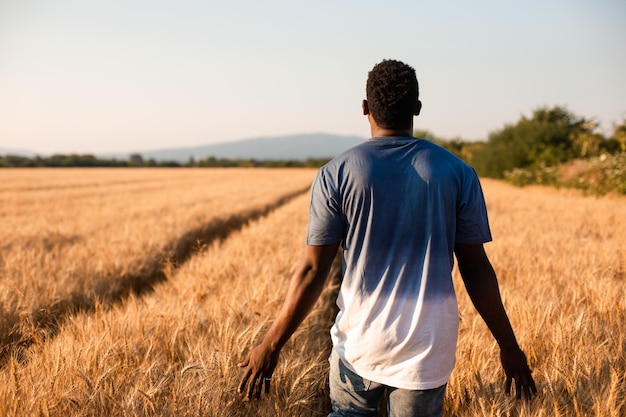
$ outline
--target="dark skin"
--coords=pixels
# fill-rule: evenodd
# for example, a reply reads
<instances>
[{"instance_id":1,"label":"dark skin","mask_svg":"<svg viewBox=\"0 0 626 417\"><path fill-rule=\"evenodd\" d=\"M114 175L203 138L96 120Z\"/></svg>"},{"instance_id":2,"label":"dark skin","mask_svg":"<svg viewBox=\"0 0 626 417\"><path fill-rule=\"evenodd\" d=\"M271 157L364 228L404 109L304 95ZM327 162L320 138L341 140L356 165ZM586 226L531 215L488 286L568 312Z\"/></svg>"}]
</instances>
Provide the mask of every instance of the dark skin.
<instances>
[{"instance_id":1,"label":"dark skin","mask_svg":"<svg viewBox=\"0 0 626 417\"><path fill-rule=\"evenodd\" d=\"M252 350L238 366L245 369L238 391L248 400L260 398L262 391L269 392L272 375L279 359L280 351L311 310L322 292L330 269L339 247L339 241L330 245L318 246L305 246L303 257L298 268L292 277L285 300L277 317L260 344ZM516 398L525 398L530 400L537 391L526 357L518 344L502 302L496 275L482 244L468 245L457 244L454 249L460 272L470 299L499 345L501 363L506 375L505 392L509 395L514 381ZM369 111L367 101L363 99L362 106L363 114L367 116L370 123L372 137L412 136L413 122L408 120L406 127L391 129L379 127ZM413 113L418 116L422 103L418 101Z\"/></svg>"},{"instance_id":2,"label":"dark skin","mask_svg":"<svg viewBox=\"0 0 626 417\"><path fill-rule=\"evenodd\" d=\"M261 344L251 351L247 356L245 360L237 365L242 368L246 368L239 386L239 392L244 394L246 400L259 398L262 390L269 393L270 385L270 379L277 364L280 351L287 341L314 306L322 291L339 246L339 242L330 245L320 246L306 246L300 265L292 276L285 300L277 317L265 336Z\"/></svg>"},{"instance_id":3,"label":"dark skin","mask_svg":"<svg viewBox=\"0 0 626 417\"><path fill-rule=\"evenodd\" d=\"M485 252L482 244L468 245L456 244L455 250L458 266L468 294L474 306L485 322L487 326L499 345L501 362L506 375L505 393L510 394L512 382L515 381L516 398L521 399L523 394L526 399L531 399L537 392L536 386L531 374L525 355L518 345L512 328L502 302L495 272Z\"/></svg>"}]
</instances>

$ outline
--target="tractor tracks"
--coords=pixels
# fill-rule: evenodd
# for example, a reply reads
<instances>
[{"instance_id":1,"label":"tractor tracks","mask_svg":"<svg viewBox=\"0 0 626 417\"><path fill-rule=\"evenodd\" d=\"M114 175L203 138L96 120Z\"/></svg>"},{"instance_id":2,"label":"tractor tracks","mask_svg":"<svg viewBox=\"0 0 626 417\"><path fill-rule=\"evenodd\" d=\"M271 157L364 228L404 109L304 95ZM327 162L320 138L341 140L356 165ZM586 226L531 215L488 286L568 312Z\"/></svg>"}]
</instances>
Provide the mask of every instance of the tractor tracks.
<instances>
[{"instance_id":1,"label":"tractor tracks","mask_svg":"<svg viewBox=\"0 0 626 417\"><path fill-rule=\"evenodd\" d=\"M140 297L153 291L155 285L167 281L166 270L177 269L190 259L203 246L225 239L249 223L266 216L295 198L309 191L308 187L285 194L270 204L228 215L217 217L202 225L186 232L173 241L167 244L164 251L146 256L140 263L141 267L135 271L118 276L93 276L91 287L85 291L71 293L62 299L49 304L39 306L30 314L12 317L13 326L7 334L0 334L0 369L11 356L23 362L25 351L35 343L44 343L55 337L63 323L73 314L94 312L96 308L109 308L120 303L131 295Z\"/></svg>"}]
</instances>

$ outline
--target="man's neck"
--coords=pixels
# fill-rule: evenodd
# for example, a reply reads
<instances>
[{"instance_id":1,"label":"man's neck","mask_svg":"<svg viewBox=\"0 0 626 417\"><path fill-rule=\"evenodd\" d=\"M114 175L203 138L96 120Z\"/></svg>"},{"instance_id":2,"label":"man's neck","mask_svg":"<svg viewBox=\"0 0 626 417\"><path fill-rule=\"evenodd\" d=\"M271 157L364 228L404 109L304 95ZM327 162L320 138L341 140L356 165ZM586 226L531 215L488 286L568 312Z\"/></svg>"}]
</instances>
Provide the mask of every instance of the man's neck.
<instances>
[{"instance_id":1,"label":"man's neck","mask_svg":"<svg viewBox=\"0 0 626 417\"><path fill-rule=\"evenodd\" d=\"M381 127L377 124L372 115L368 113L368 120L370 124L371 137L413 137L413 122L411 119L409 126L405 128L389 129Z\"/></svg>"},{"instance_id":2,"label":"man's neck","mask_svg":"<svg viewBox=\"0 0 626 417\"><path fill-rule=\"evenodd\" d=\"M413 137L412 128L406 129L388 129L377 127L372 126L371 131L371 136L374 137Z\"/></svg>"}]
</instances>

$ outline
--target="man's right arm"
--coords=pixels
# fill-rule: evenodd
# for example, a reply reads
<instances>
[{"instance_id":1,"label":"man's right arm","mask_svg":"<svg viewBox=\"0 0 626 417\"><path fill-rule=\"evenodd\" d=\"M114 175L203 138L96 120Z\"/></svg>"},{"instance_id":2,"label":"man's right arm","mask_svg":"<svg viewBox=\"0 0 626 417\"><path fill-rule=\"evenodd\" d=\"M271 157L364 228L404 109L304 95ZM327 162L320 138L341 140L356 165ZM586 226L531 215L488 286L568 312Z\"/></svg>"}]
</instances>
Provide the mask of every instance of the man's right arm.
<instances>
[{"instance_id":1,"label":"man's right arm","mask_svg":"<svg viewBox=\"0 0 626 417\"><path fill-rule=\"evenodd\" d=\"M239 387L239 392L244 393L247 400L259 397L264 385L266 393L269 389L269 381L277 363L280 350L314 306L322 291L339 246L339 242L321 246L306 246L301 264L292 277L285 300L279 313L260 345L253 349L239 365L239 367L246 368Z\"/></svg>"}]
</instances>

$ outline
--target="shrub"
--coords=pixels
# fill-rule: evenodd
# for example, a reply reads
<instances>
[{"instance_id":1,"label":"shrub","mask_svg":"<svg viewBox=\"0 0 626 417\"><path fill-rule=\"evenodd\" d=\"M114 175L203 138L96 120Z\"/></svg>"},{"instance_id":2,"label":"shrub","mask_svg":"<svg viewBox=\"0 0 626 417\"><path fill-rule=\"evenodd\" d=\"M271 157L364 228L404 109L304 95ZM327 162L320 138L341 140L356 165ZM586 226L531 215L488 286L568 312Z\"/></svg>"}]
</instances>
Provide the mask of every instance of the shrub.
<instances>
[{"instance_id":1,"label":"shrub","mask_svg":"<svg viewBox=\"0 0 626 417\"><path fill-rule=\"evenodd\" d=\"M504 178L515 185L524 186L534 184L540 184L580 189L598 195L614 192L626 195L626 151L613 155L607 154L585 159L577 159L554 167L546 166L541 166L526 168L516 168L505 172Z\"/></svg>"}]
</instances>

